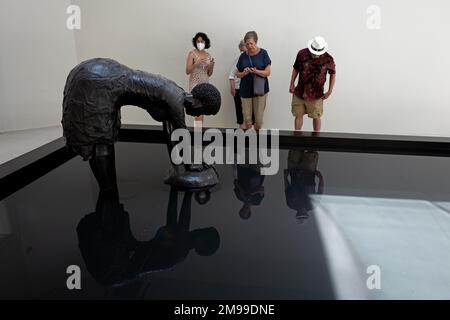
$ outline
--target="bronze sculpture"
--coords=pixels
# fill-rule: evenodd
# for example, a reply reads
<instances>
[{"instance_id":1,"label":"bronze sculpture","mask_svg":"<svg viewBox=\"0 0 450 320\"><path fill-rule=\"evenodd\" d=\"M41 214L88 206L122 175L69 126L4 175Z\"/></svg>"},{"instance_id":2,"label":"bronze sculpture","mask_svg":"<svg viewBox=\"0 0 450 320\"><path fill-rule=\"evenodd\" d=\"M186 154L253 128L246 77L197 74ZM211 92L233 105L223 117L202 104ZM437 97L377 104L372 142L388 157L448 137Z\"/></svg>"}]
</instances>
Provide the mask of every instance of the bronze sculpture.
<instances>
[{"instance_id":1,"label":"bronze sculpture","mask_svg":"<svg viewBox=\"0 0 450 320\"><path fill-rule=\"evenodd\" d=\"M108 188L114 188L116 180L114 165L114 144L117 140L121 123L120 118L120 108L125 105L133 105L143 108L156 120L162 122L168 138L169 155L172 147L169 135L176 129L186 129L185 112L193 116L217 114L220 108L221 98L219 91L212 84L202 84L195 87L191 93L186 92L174 82L162 76L132 69L111 59L97 58L82 62L69 72L64 91L62 124L67 146L77 154L88 160L101 189ZM182 170L181 179L177 179L176 173L180 171L180 167L175 167L175 174L167 182L182 188L197 188L208 187L218 182L217 173L211 167L202 165L184 165Z\"/></svg>"},{"instance_id":2,"label":"bronze sculpture","mask_svg":"<svg viewBox=\"0 0 450 320\"><path fill-rule=\"evenodd\" d=\"M112 195L100 190L98 197L95 212L89 213L81 219L77 226L78 244L85 264L92 277L99 283L106 286L121 286L140 279L151 273L169 270L184 261L193 250L200 256L210 256L216 253L220 246L220 236L216 228L208 227L191 230L192 195L199 204L205 204L211 197L208 189L196 193L189 191L183 192L183 200L178 214L178 190L171 186L168 200L165 225L160 227L153 238L145 241L138 241L133 234L130 227L130 216L119 199L118 194Z\"/></svg>"}]
</instances>

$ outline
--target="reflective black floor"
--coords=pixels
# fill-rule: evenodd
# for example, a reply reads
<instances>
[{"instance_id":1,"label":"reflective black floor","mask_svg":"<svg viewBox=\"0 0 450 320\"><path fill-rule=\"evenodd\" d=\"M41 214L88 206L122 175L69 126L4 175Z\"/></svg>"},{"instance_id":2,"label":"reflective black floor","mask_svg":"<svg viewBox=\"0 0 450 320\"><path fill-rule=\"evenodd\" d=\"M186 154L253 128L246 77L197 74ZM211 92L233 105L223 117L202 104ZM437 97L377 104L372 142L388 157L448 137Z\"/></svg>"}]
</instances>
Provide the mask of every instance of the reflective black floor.
<instances>
[{"instance_id":1,"label":"reflective black floor","mask_svg":"<svg viewBox=\"0 0 450 320\"><path fill-rule=\"evenodd\" d=\"M262 177L253 166L217 165L221 183L208 194L191 194L172 190L162 182L169 166L166 146L158 144L123 143L116 145L116 162L120 201L100 195L88 164L76 157L0 202L0 298L25 298L102 299L107 298L186 299L407 299L450 298L450 158L434 157L284 150L280 150L280 169L277 175ZM81 273L81 290L68 290L68 266L79 266Z\"/></svg>"}]
</instances>

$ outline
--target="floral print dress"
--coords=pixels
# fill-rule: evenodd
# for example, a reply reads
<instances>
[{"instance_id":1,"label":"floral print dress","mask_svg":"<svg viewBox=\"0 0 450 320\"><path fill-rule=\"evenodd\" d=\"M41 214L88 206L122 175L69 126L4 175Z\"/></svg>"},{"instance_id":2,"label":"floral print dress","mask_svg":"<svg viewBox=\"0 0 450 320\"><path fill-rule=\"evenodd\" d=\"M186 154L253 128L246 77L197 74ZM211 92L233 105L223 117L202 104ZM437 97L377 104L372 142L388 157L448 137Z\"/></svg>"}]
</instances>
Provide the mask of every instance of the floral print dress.
<instances>
[{"instance_id":1,"label":"floral print dress","mask_svg":"<svg viewBox=\"0 0 450 320\"><path fill-rule=\"evenodd\" d=\"M202 63L201 65L194 68L190 75L189 80L189 91L193 91L191 90L197 85L203 83L208 83L209 79L208 72L207 73L208 68L211 63L212 59L211 54L207 53L206 63ZM195 52L196 51L192 51L194 59L194 63L201 59Z\"/></svg>"}]
</instances>

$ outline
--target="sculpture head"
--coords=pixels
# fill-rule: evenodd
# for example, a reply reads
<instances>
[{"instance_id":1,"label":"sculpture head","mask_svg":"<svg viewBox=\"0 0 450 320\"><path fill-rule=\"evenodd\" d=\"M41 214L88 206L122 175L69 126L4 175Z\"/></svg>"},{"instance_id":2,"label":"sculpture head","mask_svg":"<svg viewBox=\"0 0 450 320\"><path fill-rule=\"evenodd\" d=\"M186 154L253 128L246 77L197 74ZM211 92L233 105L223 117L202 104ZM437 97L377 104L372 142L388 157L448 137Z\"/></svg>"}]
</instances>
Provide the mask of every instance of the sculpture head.
<instances>
[{"instance_id":1,"label":"sculpture head","mask_svg":"<svg viewBox=\"0 0 450 320\"><path fill-rule=\"evenodd\" d=\"M190 232L189 239L192 246L195 250L200 256L210 256L214 254L218 250L220 246L220 236L217 230L213 226L208 228L198 229Z\"/></svg>"},{"instance_id":2,"label":"sculpture head","mask_svg":"<svg viewBox=\"0 0 450 320\"><path fill-rule=\"evenodd\" d=\"M185 105L186 113L191 116L212 115L217 114L220 108L221 104L221 97L220 93L217 88L210 84L206 83L202 83L194 87L191 93L192 95L186 95Z\"/></svg>"},{"instance_id":3,"label":"sculpture head","mask_svg":"<svg viewBox=\"0 0 450 320\"><path fill-rule=\"evenodd\" d=\"M201 205L203 205L207 203L211 198L211 193L209 190L205 190L205 191L196 192L195 195L195 200Z\"/></svg>"}]
</instances>

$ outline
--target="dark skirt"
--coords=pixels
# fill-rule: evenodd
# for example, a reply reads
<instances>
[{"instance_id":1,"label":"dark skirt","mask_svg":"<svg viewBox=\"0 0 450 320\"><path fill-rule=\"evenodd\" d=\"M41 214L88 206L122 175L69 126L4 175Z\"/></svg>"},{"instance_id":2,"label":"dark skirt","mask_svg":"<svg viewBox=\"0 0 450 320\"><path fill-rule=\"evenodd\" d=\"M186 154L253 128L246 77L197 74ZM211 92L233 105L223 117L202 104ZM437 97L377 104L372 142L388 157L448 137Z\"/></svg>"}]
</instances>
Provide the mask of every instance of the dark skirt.
<instances>
[{"instance_id":1,"label":"dark skirt","mask_svg":"<svg viewBox=\"0 0 450 320\"><path fill-rule=\"evenodd\" d=\"M66 105L63 114L62 124L63 126L63 134L66 140L66 144L68 148L83 158L83 160L88 160L93 156L95 145L100 144L114 144L118 139L118 134L121 124L120 110L115 110L109 107L103 108L100 107L92 108L88 106L74 103Z\"/></svg>"}]
</instances>

